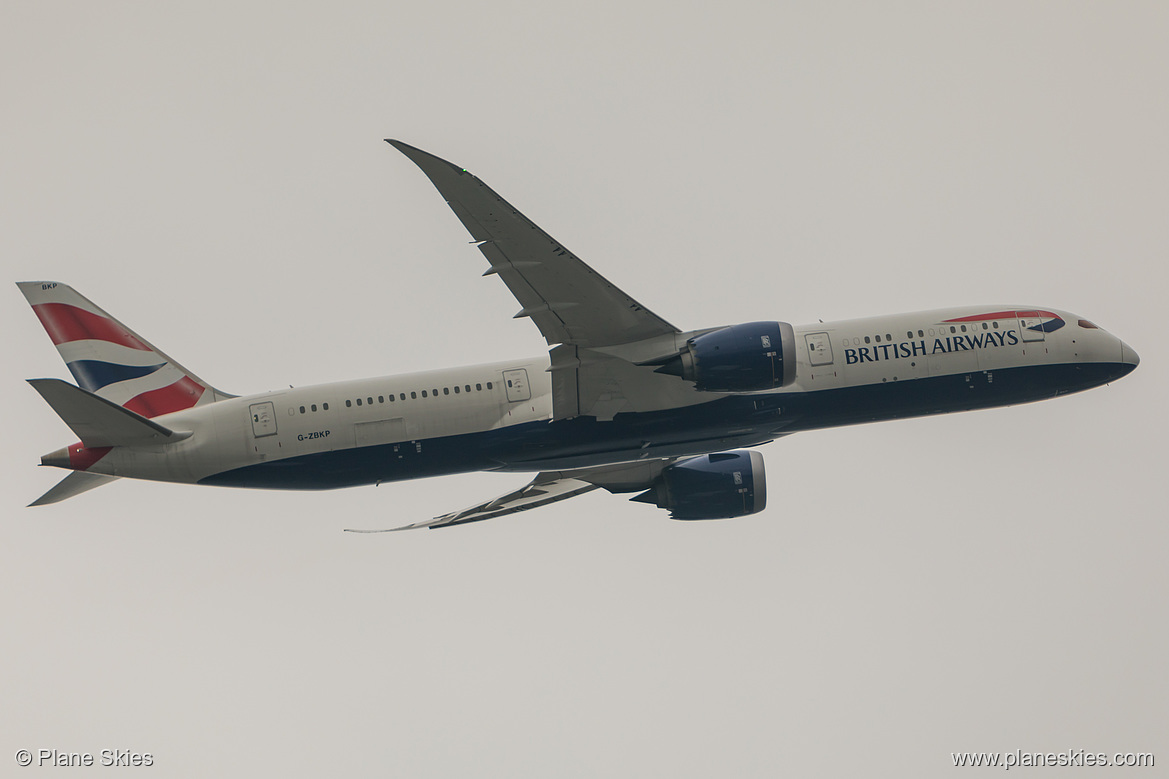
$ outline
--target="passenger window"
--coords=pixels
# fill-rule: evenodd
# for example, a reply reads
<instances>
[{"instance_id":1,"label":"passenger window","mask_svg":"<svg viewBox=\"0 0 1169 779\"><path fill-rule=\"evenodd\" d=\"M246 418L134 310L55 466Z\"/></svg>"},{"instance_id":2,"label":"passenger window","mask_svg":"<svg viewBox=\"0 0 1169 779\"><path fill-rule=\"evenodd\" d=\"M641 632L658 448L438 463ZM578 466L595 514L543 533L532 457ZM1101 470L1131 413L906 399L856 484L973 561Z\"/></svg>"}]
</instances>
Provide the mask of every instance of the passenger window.
<instances>
[{"instance_id":1,"label":"passenger window","mask_svg":"<svg viewBox=\"0 0 1169 779\"><path fill-rule=\"evenodd\" d=\"M323 410L327 411L329 408L329 406L327 402L322 404L324 405L322 406Z\"/></svg>"},{"instance_id":2,"label":"passenger window","mask_svg":"<svg viewBox=\"0 0 1169 779\"><path fill-rule=\"evenodd\" d=\"M360 406L362 405L362 399L358 398L356 400L357 405Z\"/></svg>"},{"instance_id":3,"label":"passenger window","mask_svg":"<svg viewBox=\"0 0 1169 779\"><path fill-rule=\"evenodd\" d=\"M301 414L305 414L306 410L305 406L300 406L299 409L299 413Z\"/></svg>"},{"instance_id":4,"label":"passenger window","mask_svg":"<svg viewBox=\"0 0 1169 779\"><path fill-rule=\"evenodd\" d=\"M957 332L955 327L954 326L950 326L950 331L951 333L955 333Z\"/></svg>"},{"instance_id":5,"label":"passenger window","mask_svg":"<svg viewBox=\"0 0 1169 779\"><path fill-rule=\"evenodd\" d=\"M395 403L395 396L391 394L388 396L389 402L393 403L394 401Z\"/></svg>"},{"instance_id":6,"label":"passenger window","mask_svg":"<svg viewBox=\"0 0 1169 779\"><path fill-rule=\"evenodd\" d=\"M891 342L892 341L892 337L891 334L886 334L886 340Z\"/></svg>"},{"instance_id":7,"label":"passenger window","mask_svg":"<svg viewBox=\"0 0 1169 779\"><path fill-rule=\"evenodd\" d=\"M999 324L996 320L992 323L992 327L996 329L999 328Z\"/></svg>"},{"instance_id":8,"label":"passenger window","mask_svg":"<svg viewBox=\"0 0 1169 779\"><path fill-rule=\"evenodd\" d=\"M988 324L985 322L983 322L982 325L982 329L986 330L987 328L988 330Z\"/></svg>"},{"instance_id":9,"label":"passenger window","mask_svg":"<svg viewBox=\"0 0 1169 779\"><path fill-rule=\"evenodd\" d=\"M427 391L423 389L422 393L422 397L424 398L428 397Z\"/></svg>"},{"instance_id":10,"label":"passenger window","mask_svg":"<svg viewBox=\"0 0 1169 779\"><path fill-rule=\"evenodd\" d=\"M456 384L454 388L455 394L459 394L460 392L460 387L457 385Z\"/></svg>"},{"instance_id":11,"label":"passenger window","mask_svg":"<svg viewBox=\"0 0 1169 779\"><path fill-rule=\"evenodd\" d=\"M317 410L317 406L316 404L312 404L311 407L311 411L315 413Z\"/></svg>"},{"instance_id":12,"label":"passenger window","mask_svg":"<svg viewBox=\"0 0 1169 779\"><path fill-rule=\"evenodd\" d=\"M378 402L380 403L384 403L384 396L379 395L378 398Z\"/></svg>"},{"instance_id":13,"label":"passenger window","mask_svg":"<svg viewBox=\"0 0 1169 779\"><path fill-rule=\"evenodd\" d=\"M870 343L870 338L869 336L865 336L864 338L864 342L867 344Z\"/></svg>"},{"instance_id":14,"label":"passenger window","mask_svg":"<svg viewBox=\"0 0 1169 779\"><path fill-rule=\"evenodd\" d=\"M482 385L479 383L478 383L474 386L476 387L476 391L482 391Z\"/></svg>"},{"instance_id":15,"label":"passenger window","mask_svg":"<svg viewBox=\"0 0 1169 779\"><path fill-rule=\"evenodd\" d=\"M966 332L967 330L967 328L965 324L961 325L961 330L962 332Z\"/></svg>"},{"instance_id":16,"label":"passenger window","mask_svg":"<svg viewBox=\"0 0 1169 779\"><path fill-rule=\"evenodd\" d=\"M924 337L924 331L919 329L918 332L918 337L920 338Z\"/></svg>"},{"instance_id":17,"label":"passenger window","mask_svg":"<svg viewBox=\"0 0 1169 779\"><path fill-rule=\"evenodd\" d=\"M878 344L879 343L881 342L881 337L879 334L875 336L875 339Z\"/></svg>"},{"instance_id":18,"label":"passenger window","mask_svg":"<svg viewBox=\"0 0 1169 779\"><path fill-rule=\"evenodd\" d=\"M471 391L471 387L468 383L464 388L465 392L469 393Z\"/></svg>"},{"instance_id":19,"label":"passenger window","mask_svg":"<svg viewBox=\"0 0 1169 779\"><path fill-rule=\"evenodd\" d=\"M367 403L370 405L372 405L373 401L372 397L368 397L367 399Z\"/></svg>"},{"instance_id":20,"label":"passenger window","mask_svg":"<svg viewBox=\"0 0 1169 779\"><path fill-rule=\"evenodd\" d=\"M346 407L351 407L352 405L352 401L348 399L346 401Z\"/></svg>"},{"instance_id":21,"label":"passenger window","mask_svg":"<svg viewBox=\"0 0 1169 779\"><path fill-rule=\"evenodd\" d=\"M411 399L417 399L417 393L413 391L410 394Z\"/></svg>"},{"instance_id":22,"label":"passenger window","mask_svg":"<svg viewBox=\"0 0 1169 779\"><path fill-rule=\"evenodd\" d=\"M437 388L433 388L432 390L432 394L436 397L438 396L438 390Z\"/></svg>"},{"instance_id":23,"label":"passenger window","mask_svg":"<svg viewBox=\"0 0 1169 779\"><path fill-rule=\"evenodd\" d=\"M486 386L488 390L492 390L493 388L493 383L489 381L488 381L486 385Z\"/></svg>"},{"instance_id":24,"label":"passenger window","mask_svg":"<svg viewBox=\"0 0 1169 779\"><path fill-rule=\"evenodd\" d=\"M407 398L406 397L405 393L400 393L399 398L399 399L403 401Z\"/></svg>"},{"instance_id":25,"label":"passenger window","mask_svg":"<svg viewBox=\"0 0 1169 779\"><path fill-rule=\"evenodd\" d=\"M445 387L443 389L443 394L445 395L449 395L450 393L449 388Z\"/></svg>"}]
</instances>

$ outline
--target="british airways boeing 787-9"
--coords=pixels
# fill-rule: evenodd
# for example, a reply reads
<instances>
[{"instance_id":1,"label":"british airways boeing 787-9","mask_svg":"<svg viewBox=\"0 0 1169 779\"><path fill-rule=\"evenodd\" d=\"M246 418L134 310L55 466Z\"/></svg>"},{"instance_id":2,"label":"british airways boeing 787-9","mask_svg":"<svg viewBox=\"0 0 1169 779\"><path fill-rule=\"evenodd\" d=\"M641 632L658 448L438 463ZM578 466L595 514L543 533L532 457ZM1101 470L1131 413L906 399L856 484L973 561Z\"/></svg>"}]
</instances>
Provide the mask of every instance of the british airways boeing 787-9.
<instances>
[{"instance_id":1,"label":"british airways boeing 787-9","mask_svg":"<svg viewBox=\"0 0 1169 779\"><path fill-rule=\"evenodd\" d=\"M1031 402L1096 387L1129 374L1140 360L1132 348L1086 319L1065 311L1027 305L987 305L797 326L773 320L681 331L607 281L466 170L409 145L389 140L428 176L488 260L486 273L500 278L549 343L549 354L537 358L296 388L248 396L234 396L211 386L64 283L18 283L77 382L37 378L30 382L81 440L42 457L42 464L68 469L68 476L31 505L54 503L120 477L252 488L327 489L473 471L535 472L530 484L491 501L397 529L459 525L544 505L600 488L669 510L674 519L719 519L763 511L767 498L762 456L750 448L799 431Z\"/></svg>"}]
</instances>

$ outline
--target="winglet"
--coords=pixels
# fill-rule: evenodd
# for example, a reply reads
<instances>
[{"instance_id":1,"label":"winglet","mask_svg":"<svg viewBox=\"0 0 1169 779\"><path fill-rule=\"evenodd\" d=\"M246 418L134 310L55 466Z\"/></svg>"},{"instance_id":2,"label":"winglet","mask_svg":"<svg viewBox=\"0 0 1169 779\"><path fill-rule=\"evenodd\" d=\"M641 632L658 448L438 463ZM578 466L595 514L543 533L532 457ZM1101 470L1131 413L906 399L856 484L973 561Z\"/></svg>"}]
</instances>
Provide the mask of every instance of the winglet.
<instances>
[{"instance_id":1,"label":"winglet","mask_svg":"<svg viewBox=\"0 0 1169 779\"><path fill-rule=\"evenodd\" d=\"M428 168L440 168L444 166L458 174L472 175L467 170L437 156L413 146L394 139L385 139L389 144L401 152L426 172Z\"/></svg>"},{"instance_id":2,"label":"winglet","mask_svg":"<svg viewBox=\"0 0 1169 779\"><path fill-rule=\"evenodd\" d=\"M401 527L382 529L356 529L346 528L343 532L367 534L394 532L405 530L416 529L424 527L429 527L431 523L426 522L422 523L417 523Z\"/></svg>"}]
</instances>

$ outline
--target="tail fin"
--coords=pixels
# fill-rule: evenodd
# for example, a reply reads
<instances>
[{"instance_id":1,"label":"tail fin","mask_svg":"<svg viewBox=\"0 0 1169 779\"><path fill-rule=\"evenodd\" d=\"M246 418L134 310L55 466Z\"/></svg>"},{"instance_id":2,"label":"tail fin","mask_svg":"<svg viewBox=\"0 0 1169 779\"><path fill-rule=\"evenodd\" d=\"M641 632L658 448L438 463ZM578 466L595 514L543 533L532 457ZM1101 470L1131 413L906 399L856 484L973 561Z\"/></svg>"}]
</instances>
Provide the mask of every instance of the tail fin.
<instances>
[{"instance_id":1,"label":"tail fin","mask_svg":"<svg viewBox=\"0 0 1169 779\"><path fill-rule=\"evenodd\" d=\"M150 418L231 397L215 389L67 285L55 282L19 282L18 286L32 307L80 387L143 417Z\"/></svg>"}]
</instances>

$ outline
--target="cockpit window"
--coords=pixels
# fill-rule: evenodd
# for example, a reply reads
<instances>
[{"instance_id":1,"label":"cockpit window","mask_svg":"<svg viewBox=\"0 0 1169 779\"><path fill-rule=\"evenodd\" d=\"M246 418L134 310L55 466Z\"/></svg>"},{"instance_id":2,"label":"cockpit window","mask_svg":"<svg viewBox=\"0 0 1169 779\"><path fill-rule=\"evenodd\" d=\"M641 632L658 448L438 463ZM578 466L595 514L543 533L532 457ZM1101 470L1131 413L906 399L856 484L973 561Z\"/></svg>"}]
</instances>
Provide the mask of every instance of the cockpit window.
<instances>
[{"instance_id":1,"label":"cockpit window","mask_svg":"<svg viewBox=\"0 0 1169 779\"><path fill-rule=\"evenodd\" d=\"M1082 328L1087 329L1099 329L1099 327L1093 323L1087 320L1081 319L1078 321L1078 325Z\"/></svg>"}]
</instances>

